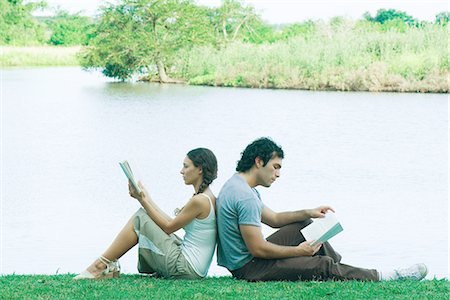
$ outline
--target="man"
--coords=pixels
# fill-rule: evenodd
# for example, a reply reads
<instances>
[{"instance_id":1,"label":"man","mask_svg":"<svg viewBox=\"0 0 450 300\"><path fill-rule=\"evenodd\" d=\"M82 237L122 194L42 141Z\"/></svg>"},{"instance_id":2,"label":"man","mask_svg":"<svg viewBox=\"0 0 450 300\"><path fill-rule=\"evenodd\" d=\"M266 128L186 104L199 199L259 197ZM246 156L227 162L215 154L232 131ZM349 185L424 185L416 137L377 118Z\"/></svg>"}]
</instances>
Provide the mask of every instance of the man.
<instances>
[{"instance_id":1,"label":"man","mask_svg":"<svg viewBox=\"0 0 450 300\"><path fill-rule=\"evenodd\" d=\"M311 218L323 218L328 211L334 211L330 206L321 206L316 208L289 212L276 213L262 203L260 196L255 187L260 186L269 187L280 175L284 153L280 146L268 138L259 138L247 146L237 164L236 173L227 181L220 191L217 201L218 243L218 264L227 268L236 278L252 281L287 280L352 280L373 281L403 279L411 279L420 280L426 276L427 272L426 265L418 264L406 269L395 270L385 273L381 273L376 270L359 268L340 263L341 257L327 242L322 244L312 245L313 241L306 241L299 230L311 223ZM265 240L261 228L261 223L280 229Z\"/></svg>"}]
</instances>

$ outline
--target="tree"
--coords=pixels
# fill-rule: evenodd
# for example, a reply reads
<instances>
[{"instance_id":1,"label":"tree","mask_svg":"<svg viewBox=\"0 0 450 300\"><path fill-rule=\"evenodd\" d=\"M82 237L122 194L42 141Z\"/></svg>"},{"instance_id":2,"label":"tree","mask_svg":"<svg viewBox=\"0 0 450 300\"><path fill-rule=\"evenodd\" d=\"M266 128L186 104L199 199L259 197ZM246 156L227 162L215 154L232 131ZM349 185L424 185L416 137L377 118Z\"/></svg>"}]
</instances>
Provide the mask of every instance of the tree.
<instances>
[{"instance_id":1,"label":"tree","mask_svg":"<svg viewBox=\"0 0 450 300\"><path fill-rule=\"evenodd\" d=\"M262 21L261 17L257 14L252 6L245 6L240 0L223 0L222 5L213 11L211 17L216 32L220 36L219 40L224 44L238 40L246 41L256 43L260 43L272 37L273 33L273 29Z\"/></svg>"},{"instance_id":2,"label":"tree","mask_svg":"<svg viewBox=\"0 0 450 300\"><path fill-rule=\"evenodd\" d=\"M439 12L435 17L436 23L438 24L445 25L449 23L450 19L450 12Z\"/></svg>"},{"instance_id":3,"label":"tree","mask_svg":"<svg viewBox=\"0 0 450 300\"><path fill-rule=\"evenodd\" d=\"M0 0L0 44L7 44L24 45L44 42L44 28L33 19L32 13L37 10L45 7L46 3L42 1L36 2L25 3L21 0Z\"/></svg>"},{"instance_id":4,"label":"tree","mask_svg":"<svg viewBox=\"0 0 450 300\"><path fill-rule=\"evenodd\" d=\"M93 21L90 17L81 16L78 14L70 14L67 12L61 10L57 12L56 16L46 19L45 22L50 30L51 32L49 43L55 45L87 45L89 41L93 36Z\"/></svg>"},{"instance_id":5,"label":"tree","mask_svg":"<svg viewBox=\"0 0 450 300\"><path fill-rule=\"evenodd\" d=\"M194 5L191 0L122 0L116 5L107 5L101 9L100 22L94 33L95 37L91 41L90 45L82 52L81 59L82 65L87 68L101 68L106 76L118 78L124 80L128 78L134 73L155 70L161 82L178 82L168 76L168 70L173 67L172 62L175 55L180 49L212 42L213 38L208 11L204 8Z\"/></svg>"},{"instance_id":6,"label":"tree","mask_svg":"<svg viewBox=\"0 0 450 300\"><path fill-rule=\"evenodd\" d=\"M366 12L363 16L365 19L371 22L376 22L382 24L389 21L396 20L400 20L404 23L411 26L419 24L418 23L418 21L411 16L406 14L406 12L400 11L393 9L379 9L375 17L372 17L370 13Z\"/></svg>"},{"instance_id":7,"label":"tree","mask_svg":"<svg viewBox=\"0 0 450 300\"><path fill-rule=\"evenodd\" d=\"M281 35L282 39L288 39L295 36L302 36L306 38L307 37L311 36L316 30L316 24L311 20L309 20L302 23L295 23L287 25L282 28Z\"/></svg>"}]
</instances>

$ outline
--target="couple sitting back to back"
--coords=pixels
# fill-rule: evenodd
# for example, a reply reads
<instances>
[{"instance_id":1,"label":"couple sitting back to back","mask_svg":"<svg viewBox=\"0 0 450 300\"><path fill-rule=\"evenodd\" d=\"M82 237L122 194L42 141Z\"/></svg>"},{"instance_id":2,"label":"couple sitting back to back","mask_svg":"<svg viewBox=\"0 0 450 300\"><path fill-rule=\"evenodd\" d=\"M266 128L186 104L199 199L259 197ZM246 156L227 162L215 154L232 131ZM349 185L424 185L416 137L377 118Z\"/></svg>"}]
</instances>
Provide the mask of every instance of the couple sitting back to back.
<instances>
[{"instance_id":1,"label":"couple sitting back to back","mask_svg":"<svg viewBox=\"0 0 450 300\"><path fill-rule=\"evenodd\" d=\"M224 184L217 199L208 187L217 176L217 161L215 155L207 148L197 148L187 153L181 171L185 184L194 186L194 194L174 218L169 217L157 206L141 183L138 184L142 190L140 194L129 184L130 195L139 201L142 207L131 218L104 253L83 272L73 279L96 279L118 277L120 270L118 259L138 243L138 272L143 273L155 274L166 278L189 279L199 279L206 276L213 257L217 238L217 260L219 265L227 268L235 278L251 281L304 280L349 280L372 281L405 279L420 280L426 276L428 270L424 264L417 264L405 269L397 269L385 272L373 269L365 269L342 264L341 257L328 242L312 245L313 241L306 241L299 230L311 223L311 218L323 218L328 211L334 211L330 206L321 206L311 209L277 213L264 205L258 192L255 187L260 186L269 187L280 175L284 153L280 146L269 138L259 138L245 148L237 165L235 174ZM262 223L274 228L281 228L265 240L262 233ZM186 231L182 240L173 233L182 228Z\"/></svg>"}]
</instances>

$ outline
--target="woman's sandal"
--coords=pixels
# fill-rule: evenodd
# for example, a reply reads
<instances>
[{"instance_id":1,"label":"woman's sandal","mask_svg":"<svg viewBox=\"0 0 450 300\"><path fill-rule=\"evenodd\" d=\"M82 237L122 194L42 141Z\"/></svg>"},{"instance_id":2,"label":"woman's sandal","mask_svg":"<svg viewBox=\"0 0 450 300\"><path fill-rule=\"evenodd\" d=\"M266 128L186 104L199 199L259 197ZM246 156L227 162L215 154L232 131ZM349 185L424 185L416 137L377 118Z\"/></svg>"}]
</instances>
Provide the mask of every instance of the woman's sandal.
<instances>
[{"instance_id":1,"label":"woman's sandal","mask_svg":"<svg viewBox=\"0 0 450 300\"><path fill-rule=\"evenodd\" d=\"M74 280L87 279L100 279L111 278L115 278L119 277L120 273L120 265L118 261L119 260L112 261L108 259L103 256L101 256L98 258L104 265L105 263L106 267L102 272L97 275L94 275L87 270L84 271L78 275L73 278Z\"/></svg>"}]
</instances>

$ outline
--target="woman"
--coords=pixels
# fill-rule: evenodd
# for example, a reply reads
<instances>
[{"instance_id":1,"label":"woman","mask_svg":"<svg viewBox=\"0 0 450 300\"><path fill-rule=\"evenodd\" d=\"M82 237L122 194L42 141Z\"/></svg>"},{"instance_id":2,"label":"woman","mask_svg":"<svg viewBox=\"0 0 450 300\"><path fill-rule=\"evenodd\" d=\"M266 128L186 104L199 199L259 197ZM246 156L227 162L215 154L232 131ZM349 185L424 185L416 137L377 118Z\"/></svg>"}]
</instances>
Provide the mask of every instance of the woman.
<instances>
[{"instance_id":1,"label":"woman","mask_svg":"<svg viewBox=\"0 0 450 300\"><path fill-rule=\"evenodd\" d=\"M154 273L167 278L198 279L206 276L215 249L216 239L215 203L216 199L209 186L217 176L217 161L215 155L209 150L205 148L198 148L188 152L180 172L186 185L192 185L194 189L194 195L177 214L174 218L169 217L155 204L142 184L138 183L142 191L139 195L129 182L130 195L138 200L142 206L127 223L107 250L82 273L78 275L73 279L96 279L118 277L120 270L118 259L134 246L139 243L138 269L140 273ZM183 227L186 232L183 241L173 233Z\"/></svg>"}]
</instances>

